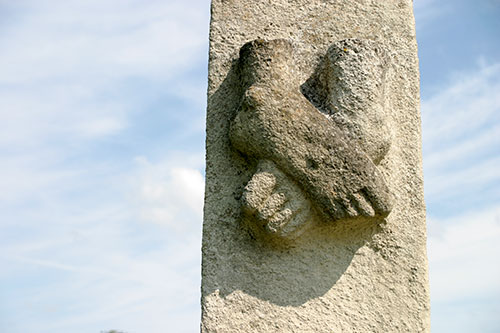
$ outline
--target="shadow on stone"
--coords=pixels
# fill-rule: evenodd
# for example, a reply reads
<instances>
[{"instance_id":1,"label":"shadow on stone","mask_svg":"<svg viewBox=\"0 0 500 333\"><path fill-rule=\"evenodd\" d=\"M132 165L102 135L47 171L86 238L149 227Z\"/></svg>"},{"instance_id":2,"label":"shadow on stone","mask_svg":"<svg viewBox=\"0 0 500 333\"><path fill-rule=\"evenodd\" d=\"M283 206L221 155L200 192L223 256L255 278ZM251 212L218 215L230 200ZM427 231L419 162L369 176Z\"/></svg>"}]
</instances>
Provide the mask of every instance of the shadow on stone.
<instances>
[{"instance_id":1,"label":"shadow on stone","mask_svg":"<svg viewBox=\"0 0 500 333\"><path fill-rule=\"evenodd\" d=\"M231 188L212 189L211 193L220 209L211 216L205 216L203 259L203 275L206 281L203 285L202 296L207 296L217 291L221 297L228 298L237 290L257 298L281 306L299 306L330 291L346 272L358 250L366 244L380 229L379 224L383 222L383 218L372 218L360 217L327 222L323 219L315 218L314 227L308 230L293 243L281 245L256 238L242 220L240 200L244 188L256 170L258 159L239 153L231 147L228 135L230 123L234 118L239 107L242 92L239 83L241 79L238 70L238 61L234 60L226 78L208 100L209 106L216 105L218 110L224 110L223 114L217 114L218 119L207 119L207 126L214 124L219 127L217 136L207 137L207 148L232 157L227 165L207 165L207 171L217 172L219 183L235 186ZM233 181L225 181L220 177L231 179ZM224 281L219 285L217 281ZM211 263L207 265L208 259Z\"/></svg>"},{"instance_id":2,"label":"shadow on stone","mask_svg":"<svg viewBox=\"0 0 500 333\"><path fill-rule=\"evenodd\" d=\"M246 240L238 250L238 254L231 256L227 263L225 280L228 288L223 290L218 290L221 296L226 297L235 291L240 290L247 294L280 306L299 306L328 292L346 272L353 258L361 247L371 240L372 236L379 231L378 225L373 219L367 220L359 219L355 220L344 220L328 224L318 225L313 229L305 234L292 246L271 245L252 238L245 229L239 228L234 231L241 233L246 233Z\"/></svg>"}]
</instances>

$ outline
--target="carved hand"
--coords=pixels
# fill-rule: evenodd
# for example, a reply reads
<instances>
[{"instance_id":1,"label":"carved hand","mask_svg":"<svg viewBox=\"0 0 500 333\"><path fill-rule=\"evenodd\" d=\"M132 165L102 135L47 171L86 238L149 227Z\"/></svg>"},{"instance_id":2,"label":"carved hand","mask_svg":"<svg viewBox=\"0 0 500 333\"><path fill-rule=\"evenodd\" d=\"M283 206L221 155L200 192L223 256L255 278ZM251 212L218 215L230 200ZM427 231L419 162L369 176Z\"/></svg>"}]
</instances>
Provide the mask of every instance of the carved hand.
<instances>
[{"instance_id":1,"label":"carved hand","mask_svg":"<svg viewBox=\"0 0 500 333\"><path fill-rule=\"evenodd\" d=\"M240 55L242 78L246 89L238 112L231 125L230 138L234 147L247 155L260 159L273 161L280 169L297 183L324 216L331 220L362 215L385 217L391 210L391 196L382 174L361 147L353 142L331 121L322 114L299 92L297 83L289 77L289 73L293 71L293 63L290 59L286 43L282 41L267 44L256 41L248 56Z\"/></svg>"},{"instance_id":2,"label":"carved hand","mask_svg":"<svg viewBox=\"0 0 500 333\"><path fill-rule=\"evenodd\" d=\"M269 234L290 239L298 236L310 225L312 214L312 210L310 202L304 195L299 186L292 181L289 177L279 170L273 162L268 160L261 160L259 164L256 172L246 186L243 193L242 200L242 204L244 213L258 222L265 231Z\"/></svg>"}]
</instances>

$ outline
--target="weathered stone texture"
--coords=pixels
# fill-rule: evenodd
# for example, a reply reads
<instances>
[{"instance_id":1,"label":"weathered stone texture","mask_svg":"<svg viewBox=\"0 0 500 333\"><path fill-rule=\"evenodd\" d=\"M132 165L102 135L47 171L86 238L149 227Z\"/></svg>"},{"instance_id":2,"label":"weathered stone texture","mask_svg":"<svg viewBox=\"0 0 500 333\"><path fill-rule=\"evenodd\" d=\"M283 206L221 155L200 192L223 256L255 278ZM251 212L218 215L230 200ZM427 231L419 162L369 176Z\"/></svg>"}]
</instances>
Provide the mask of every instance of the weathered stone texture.
<instances>
[{"instance_id":1,"label":"weathered stone texture","mask_svg":"<svg viewBox=\"0 0 500 333\"><path fill-rule=\"evenodd\" d=\"M421 159L417 53L411 0L268 1L212 0L207 125L207 163L203 239L202 290L202 332L424 332L429 330L429 300L425 243L426 238ZM294 240L284 246L276 246L258 233ZM260 60L267 57L273 61L264 66ZM362 189L363 199L356 196Z\"/></svg>"}]
</instances>

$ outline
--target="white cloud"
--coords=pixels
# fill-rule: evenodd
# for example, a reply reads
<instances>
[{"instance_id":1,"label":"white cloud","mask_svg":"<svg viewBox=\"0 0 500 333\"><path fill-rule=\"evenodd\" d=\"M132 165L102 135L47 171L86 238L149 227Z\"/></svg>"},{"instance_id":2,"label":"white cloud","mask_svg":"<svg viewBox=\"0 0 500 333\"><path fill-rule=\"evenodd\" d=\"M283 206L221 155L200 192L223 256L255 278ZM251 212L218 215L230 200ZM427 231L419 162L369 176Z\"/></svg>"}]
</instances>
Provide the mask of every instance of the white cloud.
<instances>
[{"instance_id":1,"label":"white cloud","mask_svg":"<svg viewBox=\"0 0 500 333\"><path fill-rule=\"evenodd\" d=\"M500 63L486 64L479 59L475 69L455 74L447 85L430 98L422 102L422 117L424 160L425 190L428 212L428 253L430 265L430 275L433 330L440 331L469 332L473 331L490 332L497 331L496 309L500 306L500 267L497 263L500 255L500 208L498 204L500 197L500 138L498 134L500 130Z\"/></svg>"},{"instance_id":2,"label":"white cloud","mask_svg":"<svg viewBox=\"0 0 500 333\"><path fill-rule=\"evenodd\" d=\"M202 206L204 181L199 170L203 165L203 155L170 154L170 160L153 163L144 157L137 158L135 168L124 174L108 174L104 179L94 180L96 186L108 188L109 197L104 203L92 197L95 186L79 200L59 204L69 204L56 212L39 210L38 215L23 223L31 229L31 234L4 241L0 260L4 269L0 275L0 280L16 290L16 299L4 309L0 303L0 312L8 314L15 323L10 332L36 331L41 332L81 332L120 328L128 332L163 332L168 331L185 332L197 330L199 318L199 296ZM15 287L25 276L36 276L37 283L21 284L22 288ZM158 219L150 215L155 209L168 214L168 220L161 213ZM75 205L85 208L76 216L72 216ZM129 197L116 195L130 192ZM51 223L39 225L45 219ZM8 232L13 230L14 226L4 229ZM22 317L34 319L23 321Z\"/></svg>"},{"instance_id":3,"label":"white cloud","mask_svg":"<svg viewBox=\"0 0 500 333\"><path fill-rule=\"evenodd\" d=\"M484 148L490 148L492 143L495 143L498 137L498 133L500 133L500 124L492 124L492 126L481 131L466 140L461 140L454 145L449 146L442 150L430 151L426 156L425 164L427 168L438 169L442 167L461 160L478 152L484 150ZM430 139L426 139L426 145L432 145L432 141ZM436 141L439 141L439 138L435 138ZM427 127L425 129L427 133Z\"/></svg>"},{"instance_id":4,"label":"white cloud","mask_svg":"<svg viewBox=\"0 0 500 333\"><path fill-rule=\"evenodd\" d=\"M14 84L62 78L89 78L93 81L105 81L111 78L127 76L154 76L163 80L192 65L199 57L199 52L205 50L207 23L207 2L193 0L181 3L166 1L90 1L51 1L47 2L23 1L11 5L15 11L19 5L23 10L18 25L8 26L8 34L3 34L0 41L5 46L0 58L2 75L1 82Z\"/></svg>"},{"instance_id":5,"label":"white cloud","mask_svg":"<svg viewBox=\"0 0 500 333\"><path fill-rule=\"evenodd\" d=\"M428 26L431 21L446 13L449 9L450 5L441 1L438 6L436 3L439 1L433 0L413 0L414 15L415 15L417 29L420 30L424 29Z\"/></svg>"},{"instance_id":6,"label":"white cloud","mask_svg":"<svg viewBox=\"0 0 500 333\"><path fill-rule=\"evenodd\" d=\"M125 124L117 118L110 117L108 118L103 117L99 119L93 119L89 121L79 124L79 130L83 135L91 137L97 137L102 135L106 135L117 132L125 127Z\"/></svg>"},{"instance_id":7,"label":"white cloud","mask_svg":"<svg viewBox=\"0 0 500 333\"><path fill-rule=\"evenodd\" d=\"M17 20L4 20L0 40L0 110L0 144L19 147L38 147L56 138L61 141L76 140L88 140L118 133L129 125L128 117L133 113L143 112L148 99L158 98L158 93L149 92L151 85L164 86L163 94L178 95L182 98L204 89L205 84L187 79L181 74L206 61L208 26L208 1L194 0L185 2L157 1L85 1L71 0L67 1L19 1L3 4L3 10ZM202 106L195 97L198 108Z\"/></svg>"},{"instance_id":8,"label":"white cloud","mask_svg":"<svg viewBox=\"0 0 500 333\"><path fill-rule=\"evenodd\" d=\"M430 276L432 299L436 302L450 302L468 299L495 298L500 297L500 266L497 261L500 255L500 205L487 210L463 216L459 216L440 220L432 218L428 220L429 229L428 250L430 261Z\"/></svg>"},{"instance_id":9,"label":"white cloud","mask_svg":"<svg viewBox=\"0 0 500 333\"><path fill-rule=\"evenodd\" d=\"M126 0L122 1L34 1L20 0L12 2L1 1L2 31L0 36L0 149L3 153L0 168L0 208L2 212L0 227L2 300L0 304L0 331L17 332L95 332L115 328L130 332L194 331L198 329L201 237L201 217L204 181L201 173L204 163L203 154L177 154L167 149L160 151L151 148L141 140L153 140L149 132L128 134L140 119L157 114L145 109L161 101L169 106L169 95L181 99L183 109L176 115L161 115L161 120L154 118L149 120L168 129L170 119L187 114L196 118L180 124L179 132L197 134L202 142L203 105L205 81L197 81L187 74L207 61L209 1L195 0L183 2ZM145 156L133 161L138 150ZM173 141L189 146L177 137Z\"/></svg>"},{"instance_id":10,"label":"white cloud","mask_svg":"<svg viewBox=\"0 0 500 333\"><path fill-rule=\"evenodd\" d=\"M115 168L121 168L118 152L109 152L96 157L98 151L94 146L101 146L105 139L132 147L131 138L123 136L125 129L133 130L137 118L155 117L149 106L159 100L173 95L183 99L185 103L179 114L189 112L193 119L186 123L183 133L197 134L202 141L203 109L199 99L191 97L199 95L206 83L184 77L193 67L205 62L208 28L209 2L202 0L192 0L184 2L127 0L123 1L72 0L66 1L40 1L20 0L12 2L1 2L2 30L0 38L0 147L2 158L0 183L2 190L0 196L4 203L17 204L44 197L46 203L64 199L56 195L81 183L79 178L89 177L93 170L109 167L111 158ZM168 127L173 114L166 114L160 119ZM199 109L197 113L188 108L193 106Z\"/></svg>"},{"instance_id":11,"label":"white cloud","mask_svg":"<svg viewBox=\"0 0 500 333\"><path fill-rule=\"evenodd\" d=\"M439 200L464 200L464 208L474 208L466 206L467 198L480 198L483 190L500 182L499 154L500 150L500 140L498 134L500 126L500 63L487 65L480 65L476 70L456 74L449 85L429 99L422 102L422 118L425 180L427 200L431 202L439 202Z\"/></svg>"},{"instance_id":12,"label":"white cloud","mask_svg":"<svg viewBox=\"0 0 500 333\"><path fill-rule=\"evenodd\" d=\"M204 193L204 178L198 169L187 167L189 161L183 161L183 164L172 165L172 161L166 161L154 164L142 157L136 159L140 166L139 177L140 182L135 193L138 193L137 203L141 219L167 225L177 231L190 232L190 221L200 221L202 217L202 212ZM195 227L200 227L197 223ZM198 168L200 164L198 161Z\"/></svg>"},{"instance_id":13,"label":"white cloud","mask_svg":"<svg viewBox=\"0 0 500 333\"><path fill-rule=\"evenodd\" d=\"M422 102L422 116L425 130L424 141L426 145L432 149L445 143L449 143L461 138L466 134L474 134L473 132L480 130L482 126L490 124L493 120L497 125L500 118L497 111L500 107L500 97L498 93L500 86L500 63L488 65L482 65L471 71L456 73L451 79L450 85L429 99Z\"/></svg>"}]
</instances>

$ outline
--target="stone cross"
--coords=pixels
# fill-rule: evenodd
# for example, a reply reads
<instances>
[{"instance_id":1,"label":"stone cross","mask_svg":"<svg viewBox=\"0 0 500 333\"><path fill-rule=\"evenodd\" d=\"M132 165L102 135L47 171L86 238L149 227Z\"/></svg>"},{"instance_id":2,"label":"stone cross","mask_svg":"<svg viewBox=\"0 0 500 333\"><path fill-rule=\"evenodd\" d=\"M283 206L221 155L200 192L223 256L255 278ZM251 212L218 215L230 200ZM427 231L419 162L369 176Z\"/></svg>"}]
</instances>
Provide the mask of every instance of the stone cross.
<instances>
[{"instance_id":1,"label":"stone cross","mask_svg":"<svg viewBox=\"0 0 500 333\"><path fill-rule=\"evenodd\" d=\"M212 0L207 123L207 164L203 235L202 290L202 332L429 332L429 295L427 273L425 214L422 175L417 48L411 0L272 0Z\"/></svg>"}]
</instances>

